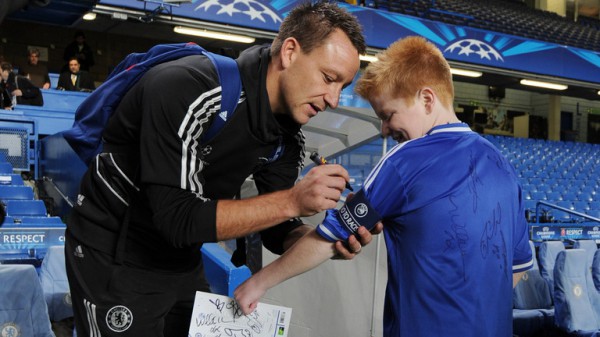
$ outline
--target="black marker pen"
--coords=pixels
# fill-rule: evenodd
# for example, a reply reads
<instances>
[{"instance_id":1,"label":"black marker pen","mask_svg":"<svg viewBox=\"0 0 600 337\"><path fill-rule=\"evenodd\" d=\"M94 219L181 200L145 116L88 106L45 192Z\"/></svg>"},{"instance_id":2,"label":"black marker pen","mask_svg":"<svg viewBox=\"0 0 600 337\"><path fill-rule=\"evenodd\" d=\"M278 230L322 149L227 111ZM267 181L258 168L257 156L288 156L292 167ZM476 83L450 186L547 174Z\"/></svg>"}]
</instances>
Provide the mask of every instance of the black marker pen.
<instances>
[{"instance_id":1,"label":"black marker pen","mask_svg":"<svg viewBox=\"0 0 600 337\"><path fill-rule=\"evenodd\" d=\"M312 152L310 156L310 158L317 166L327 164L327 161L316 152ZM346 181L345 187L351 191L353 191L353 189L349 183L349 182Z\"/></svg>"}]
</instances>

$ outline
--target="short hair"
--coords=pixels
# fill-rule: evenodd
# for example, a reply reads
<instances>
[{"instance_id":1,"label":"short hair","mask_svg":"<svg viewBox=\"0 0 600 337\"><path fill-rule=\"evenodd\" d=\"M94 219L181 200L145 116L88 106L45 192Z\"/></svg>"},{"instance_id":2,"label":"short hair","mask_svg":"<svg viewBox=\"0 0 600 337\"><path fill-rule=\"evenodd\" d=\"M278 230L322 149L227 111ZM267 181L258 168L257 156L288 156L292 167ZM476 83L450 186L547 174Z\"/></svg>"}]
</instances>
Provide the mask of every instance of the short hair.
<instances>
[{"instance_id":1,"label":"short hair","mask_svg":"<svg viewBox=\"0 0 600 337\"><path fill-rule=\"evenodd\" d=\"M0 69L3 71L7 71L11 72L13 69L12 64L8 62L1 62L0 65Z\"/></svg>"},{"instance_id":2,"label":"short hair","mask_svg":"<svg viewBox=\"0 0 600 337\"><path fill-rule=\"evenodd\" d=\"M359 23L356 17L351 14L345 9L340 7L334 2L319 1L313 4L309 2L301 4L290 11L289 15L285 18L280 26L279 31L271 46L271 55L275 55L279 54L284 40L291 37L296 38L305 53L309 53L314 49L320 46L335 29L340 29L347 35L353 45L358 51L359 55L366 53L366 46L362 32L362 28Z\"/></svg>"},{"instance_id":3,"label":"short hair","mask_svg":"<svg viewBox=\"0 0 600 337\"><path fill-rule=\"evenodd\" d=\"M38 48L31 48L29 49L28 50L28 55L36 54L39 58L40 52Z\"/></svg>"},{"instance_id":4,"label":"short hair","mask_svg":"<svg viewBox=\"0 0 600 337\"><path fill-rule=\"evenodd\" d=\"M434 44L419 36L410 36L396 41L384 51L377 55L379 61L369 64L355 85L355 91L361 96L366 99L386 93L398 98L408 99L408 103L412 104L412 99L417 90L427 86L432 88L444 106L451 108L454 100L454 89L450 67L442 53Z\"/></svg>"},{"instance_id":5,"label":"short hair","mask_svg":"<svg viewBox=\"0 0 600 337\"><path fill-rule=\"evenodd\" d=\"M74 60L78 62L78 64L82 64L81 63L80 59L76 56L73 56L69 58L68 63L69 63Z\"/></svg>"},{"instance_id":6,"label":"short hair","mask_svg":"<svg viewBox=\"0 0 600 337\"><path fill-rule=\"evenodd\" d=\"M86 38L84 32L80 30L77 30L74 34L74 39L79 38L77 37L81 37L85 39Z\"/></svg>"}]
</instances>

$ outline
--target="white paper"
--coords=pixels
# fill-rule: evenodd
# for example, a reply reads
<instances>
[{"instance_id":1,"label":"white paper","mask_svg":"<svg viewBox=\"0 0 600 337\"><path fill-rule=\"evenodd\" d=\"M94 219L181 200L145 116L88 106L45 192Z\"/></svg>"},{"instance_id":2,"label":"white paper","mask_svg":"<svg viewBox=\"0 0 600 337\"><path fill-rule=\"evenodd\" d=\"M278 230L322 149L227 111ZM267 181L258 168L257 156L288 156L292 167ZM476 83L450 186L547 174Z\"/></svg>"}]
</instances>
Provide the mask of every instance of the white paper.
<instances>
[{"instance_id":1,"label":"white paper","mask_svg":"<svg viewBox=\"0 0 600 337\"><path fill-rule=\"evenodd\" d=\"M246 316L242 312L235 300L229 297L220 295L203 292L196 292L195 300L189 332L189 337L287 337L291 318L292 309L290 308L263 303L259 303L256 310L252 313Z\"/></svg>"}]
</instances>

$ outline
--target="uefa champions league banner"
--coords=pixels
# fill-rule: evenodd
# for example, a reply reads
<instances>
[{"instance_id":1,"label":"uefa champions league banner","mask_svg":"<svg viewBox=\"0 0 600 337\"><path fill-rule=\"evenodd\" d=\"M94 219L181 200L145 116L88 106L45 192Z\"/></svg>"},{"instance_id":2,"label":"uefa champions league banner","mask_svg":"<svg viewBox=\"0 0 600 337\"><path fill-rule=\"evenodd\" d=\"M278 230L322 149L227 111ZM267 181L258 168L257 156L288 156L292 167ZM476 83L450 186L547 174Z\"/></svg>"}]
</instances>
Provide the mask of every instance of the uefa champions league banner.
<instances>
[{"instance_id":1,"label":"uefa champions league banner","mask_svg":"<svg viewBox=\"0 0 600 337\"><path fill-rule=\"evenodd\" d=\"M447 59L454 61L565 78L594 83L600 83L600 54L594 52L566 46L467 27L452 25L375 9L349 5L340 1L340 4L357 16L363 26L368 46L373 48L384 49L400 37L412 35L420 35L435 43L443 52ZM285 17L301 0L192 0L191 2L170 7L172 16L274 32L278 31L279 26ZM124 8L151 11L160 5L161 0L100 0L100 4Z\"/></svg>"}]
</instances>

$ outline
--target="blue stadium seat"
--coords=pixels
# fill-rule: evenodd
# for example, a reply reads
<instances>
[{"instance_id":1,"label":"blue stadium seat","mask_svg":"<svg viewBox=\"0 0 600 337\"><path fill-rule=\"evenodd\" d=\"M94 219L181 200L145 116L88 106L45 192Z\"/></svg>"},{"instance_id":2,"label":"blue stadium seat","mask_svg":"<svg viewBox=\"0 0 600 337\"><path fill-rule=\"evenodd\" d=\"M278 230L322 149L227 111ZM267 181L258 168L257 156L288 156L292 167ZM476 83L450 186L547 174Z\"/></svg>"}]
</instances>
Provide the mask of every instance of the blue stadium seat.
<instances>
[{"instance_id":1,"label":"blue stadium seat","mask_svg":"<svg viewBox=\"0 0 600 337\"><path fill-rule=\"evenodd\" d=\"M20 218L20 226L41 227L64 227L66 226L60 217L54 216L24 216Z\"/></svg>"},{"instance_id":2,"label":"blue stadium seat","mask_svg":"<svg viewBox=\"0 0 600 337\"><path fill-rule=\"evenodd\" d=\"M0 185L0 199L5 201L10 200L33 200L34 196L33 189L29 186L24 186Z\"/></svg>"},{"instance_id":3,"label":"blue stadium seat","mask_svg":"<svg viewBox=\"0 0 600 337\"><path fill-rule=\"evenodd\" d=\"M543 241L539 246L539 250L538 254L540 267L540 270L542 277L547 283L550 290L554 289L554 270L557 254L562 251L566 249L562 241Z\"/></svg>"},{"instance_id":4,"label":"blue stadium seat","mask_svg":"<svg viewBox=\"0 0 600 337\"><path fill-rule=\"evenodd\" d=\"M541 331L549 330L554 325L554 310L552 306L552 300L551 293L547 284L541 276L536 257L535 245L530 240L530 247L532 251L534 260L533 268L529 270L523 275L521 280L514 289L513 294L513 302L514 306L513 313L513 326L514 334L521 336L529 336Z\"/></svg>"},{"instance_id":5,"label":"blue stadium seat","mask_svg":"<svg viewBox=\"0 0 600 337\"><path fill-rule=\"evenodd\" d=\"M573 244L573 248L577 248L582 249L586 252L586 264L590 269L592 265L594 257L595 254L598 249L597 245L595 241L596 240L575 240Z\"/></svg>"},{"instance_id":6,"label":"blue stadium seat","mask_svg":"<svg viewBox=\"0 0 600 337\"><path fill-rule=\"evenodd\" d=\"M3 161L1 162L0 163L0 173L5 174L11 174L13 173L13 169L12 165L9 162Z\"/></svg>"},{"instance_id":7,"label":"blue stadium seat","mask_svg":"<svg viewBox=\"0 0 600 337\"><path fill-rule=\"evenodd\" d=\"M20 174L14 174L0 173L0 185L10 185L17 186L24 185L24 182Z\"/></svg>"},{"instance_id":8,"label":"blue stadium seat","mask_svg":"<svg viewBox=\"0 0 600 337\"><path fill-rule=\"evenodd\" d=\"M0 265L0 313L0 324L2 336L55 337L52 331L47 308L39 278L35 269L32 265Z\"/></svg>"},{"instance_id":9,"label":"blue stadium seat","mask_svg":"<svg viewBox=\"0 0 600 337\"><path fill-rule=\"evenodd\" d=\"M555 288L554 292L555 308L555 320L558 327L571 334L582 336L588 336L595 335L598 330L600 330L600 325L596 317L596 313L599 309L592 304L586 284L587 280L586 274L588 270L586 266L586 252L582 249L568 249L560 252L557 256L554 272Z\"/></svg>"},{"instance_id":10,"label":"blue stadium seat","mask_svg":"<svg viewBox=\"0 0 600 337\"><path fill-rule=\"evenodd\" d=\"M593 283L597 291L600 291L600 250L596 250L593 260L592 265L592 273Z\"/></svg>"},{"instance_id":11,"label":"blue stadium seat","mask_svg":"<svg viewBox=\"0 0 600 337\"><path fill-rule=\"evenodd\" d=\"M68 281L66 273L65 264L64 246L51 246L48 249L41 265L39 275L46 302L48 306L48 312L51 321L60 321L66 318L73 316L73 311Z\"/></svg>"},{"instance_id":12,"label":"blue stadium seat","mask_svg":"<svg viewBox=\"0 0 600 337\"><path fill-rule=\"evenodd\" d=\"M47 216L45 204L42 200L6 200L6 215L16 218L20 218L28 216Z\"/></svg>"},{"instance_id":13,"label":"blue stadium seat","mask_svg":"<svg viewBox=\"0 0 600 337\"><path fill-rule=\"evenodd\" d=\"M238 286L251 276L251 270L246 266L236 267L231 261L231 254L229 253L217 243L204 243L201 249L206 277L211 289L211 292L232 297L235 290Z\"/></svg>"}]
</instances>

